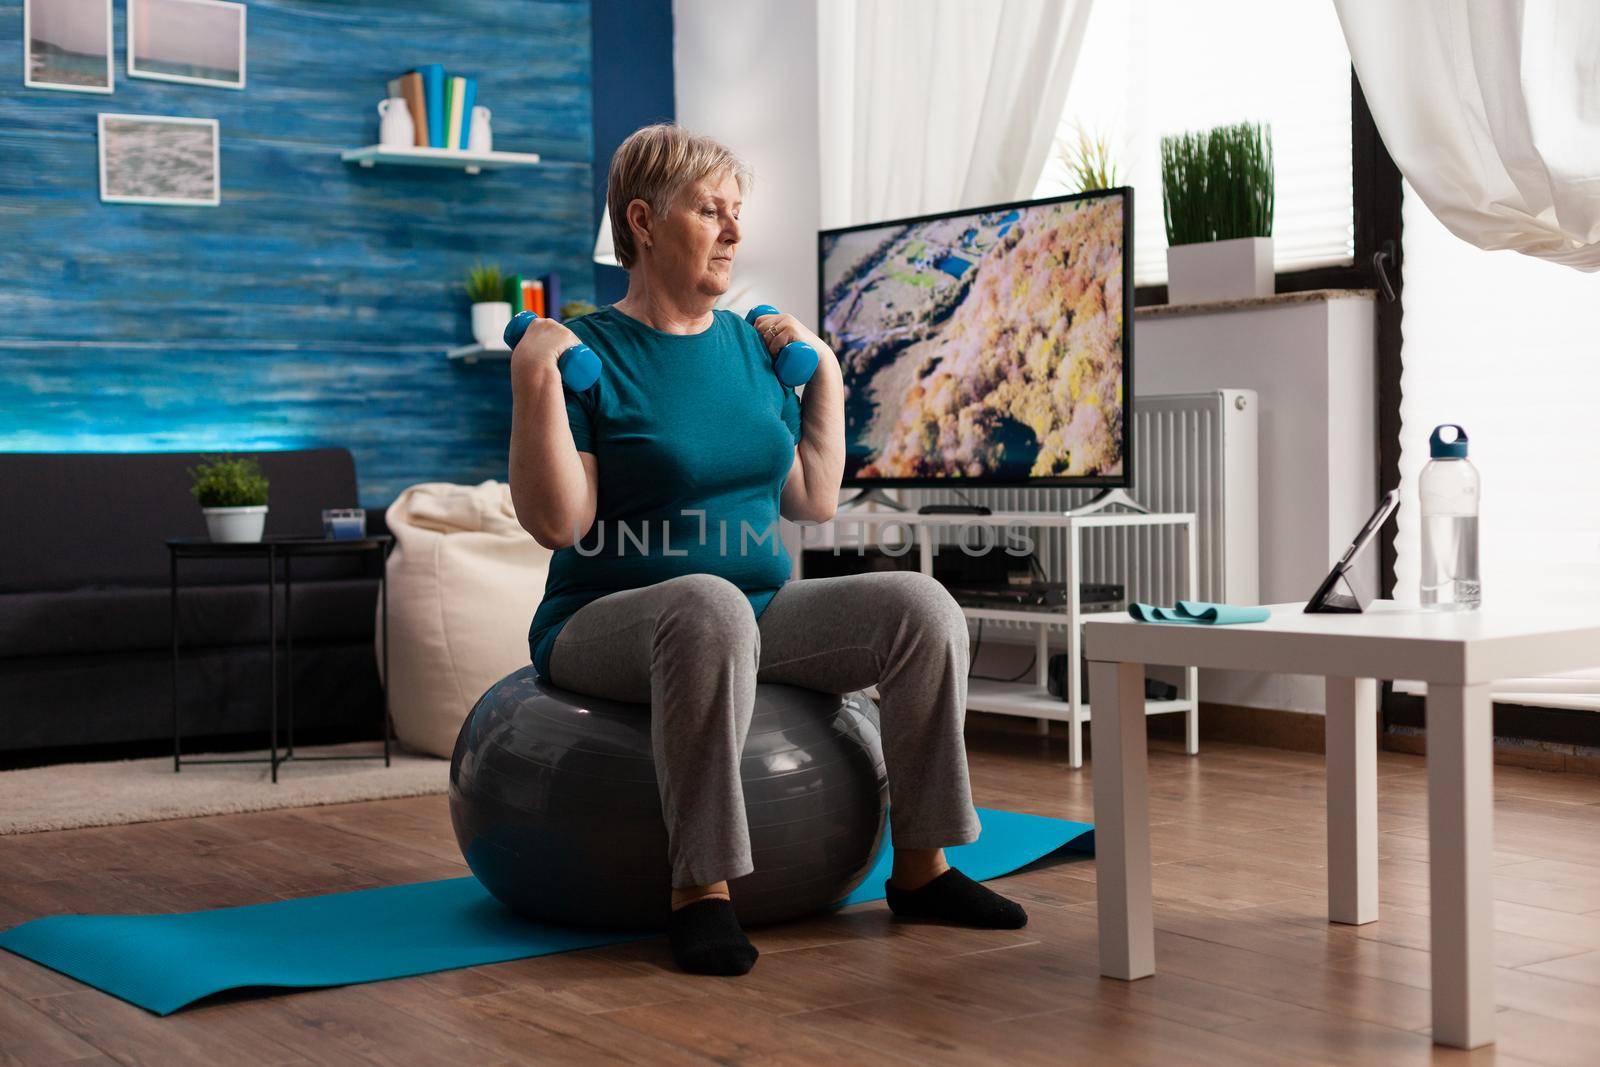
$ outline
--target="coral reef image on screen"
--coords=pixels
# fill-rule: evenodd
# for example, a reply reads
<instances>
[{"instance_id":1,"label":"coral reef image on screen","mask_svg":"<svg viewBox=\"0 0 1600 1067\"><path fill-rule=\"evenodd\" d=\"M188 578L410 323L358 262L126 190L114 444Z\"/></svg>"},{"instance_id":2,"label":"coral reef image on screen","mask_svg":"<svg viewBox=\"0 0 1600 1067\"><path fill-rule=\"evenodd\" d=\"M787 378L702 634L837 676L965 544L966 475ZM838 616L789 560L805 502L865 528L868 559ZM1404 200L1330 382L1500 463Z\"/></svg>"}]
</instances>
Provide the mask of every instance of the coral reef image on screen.
<instances>
[{"instance_id":1,"label":"coral reef image on screen","mask_svg":"<svg viewBox=\"0 0 1600 1067\"><path fill-rule=\"evenodd\" d=\"M1123 381L1123 196L1112 195L886 226L822 236L823 336L841 360L846 392L846 476L866 479L1005 479L1120 477L1124 460Z\"/></svg>"}]
</instances>

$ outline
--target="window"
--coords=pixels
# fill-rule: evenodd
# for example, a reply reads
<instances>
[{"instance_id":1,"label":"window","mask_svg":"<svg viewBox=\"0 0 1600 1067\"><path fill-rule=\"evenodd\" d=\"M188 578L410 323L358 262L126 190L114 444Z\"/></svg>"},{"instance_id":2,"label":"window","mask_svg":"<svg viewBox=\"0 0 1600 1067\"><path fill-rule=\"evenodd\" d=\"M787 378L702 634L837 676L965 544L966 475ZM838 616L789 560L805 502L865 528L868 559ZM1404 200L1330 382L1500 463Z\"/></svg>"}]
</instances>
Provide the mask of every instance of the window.
<instances>
[{"instance_id":1,"label":"window","mask_svg":"<svg viewBox=\"0 0 1600 1067\"><path fill-rule=\"evenodd\" d=\"M1420 522L1416 482L1428 457L1428 436L1436 424L1460 423L1470 435L1469 458L1482 474L1479 553L1485 605L1592 605L1600 595L1600 429L1595 426L1595 394L1600 382L1600 340L1594 328L1600 277L1508 251L1485 252L1451 235L1406 186L1403 203L1404 298L1400 461L1402 498L1397 531L1396 599L1416 600L1420 569ZM1600 671L1554 679L1512 679L1494 685L1495 700L1520 704L1600 709Z\"/></svg>"},{"instance_id":2,"label":"window","mask_svg":"<svg viewBox=\"0 0 1600 1067\"><path fill-rule=\"evenodd\" d=\"M1166 283L1165 238L1159 171L1159 143L1161 135L1246 120L1271 123L1276 171L1274 243L1278 271L1351 264L1353 253L1351 157L1350 57L1332 3L1283 3L1279 0L1224 0L1201 4L1176 0L1116 0L1093 5L1052 154L1038 182L1036 197L1075 191L1059 158L1062 149L1077 142L1077 125L1110 138L1122 182L1135 186L1135 282L1140 286Z\"/></svg>"}]
</instances>

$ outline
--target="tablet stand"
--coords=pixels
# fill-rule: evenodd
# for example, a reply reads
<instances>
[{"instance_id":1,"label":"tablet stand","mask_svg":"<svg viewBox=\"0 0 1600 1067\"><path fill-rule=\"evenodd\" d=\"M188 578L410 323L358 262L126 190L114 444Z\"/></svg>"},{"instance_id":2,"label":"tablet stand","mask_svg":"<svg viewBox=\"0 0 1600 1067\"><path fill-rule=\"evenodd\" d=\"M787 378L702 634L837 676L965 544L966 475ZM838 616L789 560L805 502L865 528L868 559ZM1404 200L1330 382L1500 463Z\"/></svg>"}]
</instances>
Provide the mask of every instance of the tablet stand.
<instances>
[{"instance_id":1,"label":"tablet stand","mask_svg":"<svg viewBox=\"0 0 1600 1067\"><path fill-rule=\"evenodd\" d=\"M1305 609L1305 613L1364 613L1372 599L1363 589L1353 573L1353 564L1336 565L1309 600Z\"/></svg>"}]
</instances>

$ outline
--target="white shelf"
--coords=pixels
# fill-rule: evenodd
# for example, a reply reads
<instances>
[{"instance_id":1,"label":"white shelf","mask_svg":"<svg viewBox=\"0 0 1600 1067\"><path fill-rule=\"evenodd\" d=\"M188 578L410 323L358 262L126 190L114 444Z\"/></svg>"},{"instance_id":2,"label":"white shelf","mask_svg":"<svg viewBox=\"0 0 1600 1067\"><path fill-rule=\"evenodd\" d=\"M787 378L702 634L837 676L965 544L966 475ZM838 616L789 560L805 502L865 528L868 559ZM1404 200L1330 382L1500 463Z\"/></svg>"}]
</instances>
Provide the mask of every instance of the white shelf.
<instances>
[{"instance_id":1,"label":"white shelf","mask_svg":"<svg viewBox=\"0 0 1600 1067\"><path fill-rule=\"evenodd\" d=\"M1047 689L1032 683L997 681L977 677L969 679L967 709L973 711L1000 713L1061 722L1072 722L1070 705L1062 698L1049 693ZM1146 700L1146 715L1189 712L1194 704L1188 699ZM1079 723L1090 721L1090 705L1079 704L1078 719ZM874 700L879 699L875 685L866 691Z\"/></svg>"},{"instance_id":2,"label":"white shelf","mask_svg":"<svg viewBox=\"0 0 1600 1067\"><path fill-rule=\"evenodd\" d=\"M379 163L396 165L462 169L469 174L477 174L481 171L533 166L541 161L537 153L482 152L402 146L369 145L364 147L345 150L341 153L341 160L369 168Z\"/></svg>"},{"instance_id":3,"label":"white shelf","mask_svg":"<svg viewBox=\"0 0 1600 1067\"><path fill-rule=\"evenodd\" d=\"M1067 626L1070 622L1067 606L1046 610L1035 610L979 607L961 604L962 611L969 619L981 619L989 621L1003 621L1050 626ZM1119 602L1116 606L1108 608L1097 605L1085 605L1080 608L1080 615L1085 617L1127 611L1126 602Z\"/></svg>"},{"instance_id":4,"label":"white shelf","mask_svg":"<svg viewBox=\"0 0 1600 1067\"><path fill-rule=\"evenodd\" d=\"M476 343L449 348L445 354L450 361L460 360L470 364L475 364L480 359L508 359L512 349L503 346L487 347Z\"/></svg>"},{"instance_id":5,"label":"white shelf","mask_svg":"<svg viewBox=\"0 0 1600 1067\"><path fill-rule=\"evenodd\" d=\"M858 523L865 525L954 526L987 525L992 526L1090 528L1136 526L1171 526L1195 521L1193 513L1144 513L1102 512L1079 515L1045 512L993 512L987 515L954 513L921 514L909 511L867 511L863 509L843 509L836 513L834 521Z\"/></svg>"}]
</instances>

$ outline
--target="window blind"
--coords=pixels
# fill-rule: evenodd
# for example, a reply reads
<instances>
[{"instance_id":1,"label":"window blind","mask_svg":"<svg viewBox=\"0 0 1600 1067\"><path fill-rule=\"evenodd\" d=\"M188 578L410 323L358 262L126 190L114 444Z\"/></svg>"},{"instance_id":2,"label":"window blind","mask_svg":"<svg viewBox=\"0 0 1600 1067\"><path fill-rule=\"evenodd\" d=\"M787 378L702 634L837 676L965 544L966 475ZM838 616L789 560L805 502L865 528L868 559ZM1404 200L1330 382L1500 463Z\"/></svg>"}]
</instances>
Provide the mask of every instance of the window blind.
<instances>
[{"instance_id":1,"label":"window blind","mask_svg":"<svg viewBox=\"0 0 1600 1067\"><path fill-rule=\"evenodd\" d=\"M1458 422L1469 432L1471 461L1481 471L1480 564L1485 606L1593 605L1600 596L1600 427L1596 418L1600 379L1600 334L1596 331L1600 276L1506 251L1485 252L1451 235L1406 185L1402 211L1405 283L1402 328L1401 474L1403 503L1398 515L1396 599L1416 601L1420 571L1420 519L1416 482L1428 457L1428 436L1437 423ZM1561 677L1504 680L1494 686L1494 698L1505 702L1600 710L1600 669Z\"/></svg>"},{"instance_id":2,"label":"window blind","mask_svg":"<svg viewBox=\"0 0 1600 1067\"><path fill-rule=\"evenodd\" d=\"M1159 148L1160 136L1246 120L1271 123L1276 171L1274 243L1277 270L1352 263L1353 250L1351 167L1350 57L1332 4L1283 3L1279 0L1224 0L1202 4L1176 0L1110 0L1094 4L1051 154L1034 194L1041 197L1076 191L1060 155L1077 141L1076 126L1106 134L1111 142L1121 183L1135 186L1135 283L1165 284L1166 270Z\"/></svg>"}]
</instances>

